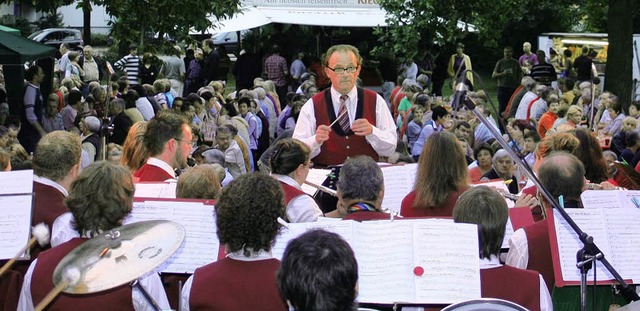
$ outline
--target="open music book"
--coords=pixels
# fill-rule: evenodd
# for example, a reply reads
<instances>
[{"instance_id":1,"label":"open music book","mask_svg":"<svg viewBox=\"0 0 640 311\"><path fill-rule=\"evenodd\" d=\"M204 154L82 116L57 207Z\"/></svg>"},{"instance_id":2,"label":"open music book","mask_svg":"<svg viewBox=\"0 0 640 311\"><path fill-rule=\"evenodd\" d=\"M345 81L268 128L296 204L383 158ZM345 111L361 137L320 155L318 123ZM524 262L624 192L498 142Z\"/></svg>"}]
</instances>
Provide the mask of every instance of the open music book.
<instances>
[{"instance_id":1,"label":"open music book","mask_svg":"<svg viewBox=\"0 0 640 311\"><path fill-rule=\"evenodd\" d=\"M217 260L219 248L219 243L216 230L214 207L211 202L198 200L158 199L135 199L131 214L125 219L124 224L147 220L163 219L177 222L185 228L186 234L185 241L175 254L160 267L157 271L171 273L193 273L195 269Z\"/></svg>"},{"instance_id":2,"label":"open music book","mask_svg":"<svg viewBox=\"0 0 640 311\"><path fill-rule=\"evenodd\" d=\"M31 233L31 224L33 200L33 170L25 170L23 171L18 171L0 172L0 259L8 259L12 258L28 243ZM23 259L28 259L25 253Z\"/></svg>"},{"instance_id":3,"label":"open music book","mask_svg":"<svg viewBox=\"0 0 640 311\"><path fill-rule=\"evenodd\" d=\"M289 224L289 229L283 228L272 251L275 258L281 259L288 241L309 230L322 229L339 234L350 244L358 261L359 275L359 292L358 301L374 303L413 303L448 304L481 297L477 226L472 224L457 224L450 220L434 219L416 219L418 220L357 222L349 221L294 224ZM413 272L416 267L424 268L424 273L420 276Z\"/></svg>"},{"instance_id":4,"label":"open music book","mask_svg":"<svg viewBox=\"0 0 640 311\"><path fill-rule=\"evenodd\" d=\"M640 208L640 206L635 205L640 203L640 190L588 190L581 193L581 198L584 208L603 208L607 209L612 208ZM633 202L636 197L636 203Z\"/></svg>"},{"instance_id":5,"label":"open music book","mask_svg":"<svg viewBox=\"0 0 640 311\"><path fill-rule=\"evenodd\" d=\"M608 260L624 279L629 280L629 283L640 283L640 235L638 235L638 224L640 220L640 209L634 208L588 209L564 209L585 233L592 235L596 244L605 255ZM555 209L550 220L549 230L553 263L557 286L574 285L580 285L580 272L576 266L576 252L583 246L576 234ZM596 266L598 284L612 284L613 277L599 261ZM588 276L589 284L592 283L594 270L590 269Z\"/></svg>"}]
</instances>

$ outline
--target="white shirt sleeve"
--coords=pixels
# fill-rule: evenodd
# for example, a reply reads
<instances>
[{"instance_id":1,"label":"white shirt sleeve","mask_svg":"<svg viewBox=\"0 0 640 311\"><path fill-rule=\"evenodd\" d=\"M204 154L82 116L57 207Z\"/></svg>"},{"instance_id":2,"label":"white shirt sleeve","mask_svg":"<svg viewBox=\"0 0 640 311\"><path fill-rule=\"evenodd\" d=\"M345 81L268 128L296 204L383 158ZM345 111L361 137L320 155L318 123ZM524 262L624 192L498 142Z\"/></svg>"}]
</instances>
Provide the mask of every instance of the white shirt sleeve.
<instances>
[{"instance_id":1,"label":"white shirt sleeve","mask_svg":"<svg viewBox=\"0 0 640 311\"><path fill-rule=\"evenodd\" d=\"M183 286L181 293L181 303L179 307L180 310L185 311L190 311L190 292L192 287L193 281L193 275L188 278L188 279Z\"/></svg>"},{"instance_id":2,"label":"white shirt sleeve","mask_svg":"<svg viewBox=\"0 0 640 311\"><path fill-rule=\"evenodd\" d=\"M73 224L74 218L71 212L67 212L58 217L54 222L52 226L51 235L51 247L54 247L66 242L74 238L80 237L79 233L74 229Z\"/></svg>"},{"instance_id":3,"label":"white shirt sleeve","mask_svg":"<svg viewBox=\"0 0 640 311\"><path fill-rule=\"evenodd\" d=\"M505 263L510 266L522 269L526 269L528 265L529 256L528 251L528 246L526 232L522 228L515 231L511 237L508 242L510 247L507 256Z\"/></svg>"},{"instance_id":4,"label":"white shirt sleeve","mask_svg":"<svg viewBox=\"0 0 640 311\"><path fill-rule=\"evenodd\" d=\"M153 271L139 279L139 283L147 292L162 310L169 310L170 306L163 286L159 275L154 271ZM132 299L135 311L155 311L151 304L146 300L140 290L133 286L132 291Z\"/></svg>"},{"instance_id":5,"label":"white shirt sleeve","mask_svg":"<svg viewBox=\"0 0 640 311\"><path fill-rule=\"evenodd\" d=\"M321 145L316 142L316 120L314 112L314 107L312 99L309 99L303 106L301 109L292 138L300 140L304 143L311 149L310 158L313 158L319 154Z\"/></svg>"},{"instance_id":6,"label":"white shirt sleeve","mask_svg":"<svg viewBox=\"0 0 640 311\"><path fill-rule=\"evenodd\" d=\"M287 216L290 222L294 223L311 222L315 222L322 214L322 212L313 198L307 195L300 195L289 202L286 209Z\"/></svg>"},{"instance_id":7,"label":"white shirt sleeve","mask_svg":"<svg viewBox=\"0 0 640 311\"><path fill-rule=\"evenodd\" d=\"M376 124L373 128L372 134L366 136L366 140L370 143L374 150L381 156L389 156L394 153L397 145L397 128L385 100L380 95L376 95Z\"/></svg>"},{"instance_id":8,"label":"white shirt sleeve","mask_svg":"<svg viewBox=\"0 0 640 311\"><path fill-rule=\"evenodd\" d=\"M31 281L32 277L37 261L37 259L32 262L27 271L24 277L19 299L17 310L20 311L30 311L34 310L34 306L30 289L31 287Z\"/></svg>"},{"instance_id":9,"label":"white shirt sleeve","mask_svg":"<svg viewBox=\"0 0 640 311\"><path fill-rule=\"evenodd\" d=\"M553 311L553 304L549 291L543 278L539 273L540 293L540 305L541 311Z\"/></svg>"}]
</instances>

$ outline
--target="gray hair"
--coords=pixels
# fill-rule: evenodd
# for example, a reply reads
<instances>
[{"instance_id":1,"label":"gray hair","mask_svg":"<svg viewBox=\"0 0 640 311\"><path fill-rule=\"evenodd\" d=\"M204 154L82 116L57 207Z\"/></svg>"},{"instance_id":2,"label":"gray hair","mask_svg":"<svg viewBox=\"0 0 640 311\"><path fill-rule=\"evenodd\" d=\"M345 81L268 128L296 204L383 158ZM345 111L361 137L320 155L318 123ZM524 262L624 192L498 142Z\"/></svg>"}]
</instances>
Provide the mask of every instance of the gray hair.
<instances>
[{"instance_id":1,"label":"gray hair","mask_svg":"<svg viewBox=\"0 0 640 311\"><path fill-rule=\"evenodd\" d=\"M344 199L360 199L370 201L374 201L378 199L379 194L382 189L384 182L382 171L374 160L367 156L357 156L359 157L348 158L344 163L340 171L337 187Z\"/></svg>"},{"instance_id":2,"label":"gray hair","mask_svg":"<svg viewBox=\"0 0 640 311\"><path fill-rule=\"evenodd\" d=\"M217 149L211 149L204 151L202 154L203 159L206 164L218 164L224 167L225 165L225 156L223 152Z\"/></svg>"},{"instance_id":3,"label":"gray hair","mask_svg":"<svg viewBox=\"0 0 640 311\"><path fill-rule=\"evenodd\" d=\"M502 149L498 149L494 154L492 160L492 164L495 165L497 161L497 160L502 158L507 157L511 159L509 154L506 150ZM513 160L512 161L513 163Z\"/></svg>"}]
</instances>

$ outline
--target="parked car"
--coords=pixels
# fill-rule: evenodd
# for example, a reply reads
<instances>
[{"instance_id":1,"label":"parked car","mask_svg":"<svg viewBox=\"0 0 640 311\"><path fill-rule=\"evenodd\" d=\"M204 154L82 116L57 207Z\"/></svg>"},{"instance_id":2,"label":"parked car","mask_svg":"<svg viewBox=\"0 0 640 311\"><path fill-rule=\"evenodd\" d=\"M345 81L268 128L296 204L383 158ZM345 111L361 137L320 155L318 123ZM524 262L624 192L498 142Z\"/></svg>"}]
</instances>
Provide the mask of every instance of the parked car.
<instances>
[{"instance_id":1,"label":"parked car","mask_svg":"<svg viewBox=\"0 0 640 311\"><path fill-rule=\"evenodd\" d=\"M70 50L77 50L82 48L83 43L82 34L80 30L68 28L46 28L48 29L39 30L30 35L28 38L33 40L53 47L59 49L60 44L65 43L69 44Z\"/></svg>"},{"instance_id":2,"label":"parked car","mask_svg":"<svg viewBox=\"0 0 640 311\"><path fill-rule=\"evenodd\" d=\"M224 46L227 52L230 54L238 55L239 51L240 51L239 47L238 32L223 32L212 35L212 38L214 45L219 46ZM243 30L240 32L241 39L248 30Z\"/></svg>"}]
</instances>

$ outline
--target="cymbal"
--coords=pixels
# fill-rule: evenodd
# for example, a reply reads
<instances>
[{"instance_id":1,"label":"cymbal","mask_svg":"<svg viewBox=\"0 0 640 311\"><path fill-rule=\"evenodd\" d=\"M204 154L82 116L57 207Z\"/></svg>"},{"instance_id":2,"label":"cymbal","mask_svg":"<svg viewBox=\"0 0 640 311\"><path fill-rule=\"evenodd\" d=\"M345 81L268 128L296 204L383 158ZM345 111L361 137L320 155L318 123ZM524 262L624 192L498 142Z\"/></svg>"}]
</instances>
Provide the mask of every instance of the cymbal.
<instances>
[{"instance_id":1,"label":"cymbal","mask_svg":"<svg viewBox=\"0 0 640 311\"><path fill-rule=\"evenodd\" d=\"M69 283L63 291L72 294L84 294L97 292L113 288L132 281L150 272L159 266L181 247L185 237L185 229L178 223L165 220L153 220L134 223L112 229L84 242L62 259L54 271L53 282L57 286L64 282Z\"/></svg>"}]
</instances>

